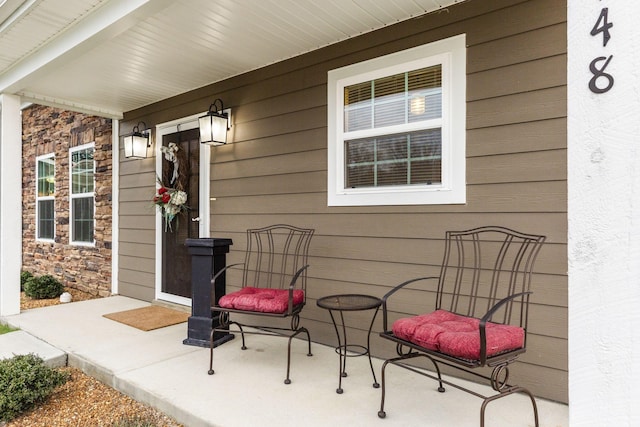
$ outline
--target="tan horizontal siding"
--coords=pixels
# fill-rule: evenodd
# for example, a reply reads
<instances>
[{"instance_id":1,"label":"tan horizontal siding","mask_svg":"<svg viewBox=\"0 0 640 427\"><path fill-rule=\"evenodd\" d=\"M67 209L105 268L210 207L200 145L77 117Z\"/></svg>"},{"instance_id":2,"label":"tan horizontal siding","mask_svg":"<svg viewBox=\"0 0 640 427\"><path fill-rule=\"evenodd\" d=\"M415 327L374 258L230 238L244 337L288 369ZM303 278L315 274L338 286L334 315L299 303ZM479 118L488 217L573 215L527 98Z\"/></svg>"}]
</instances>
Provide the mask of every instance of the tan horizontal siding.
<instances>
[{"instance_id":1,"label":"tan horizontal siding","mask_svg":"<svg viewBox=\"0 0 640 427\"><path fill-rule=\"evenodd\" d=\"M155 159L151 157L146 159L140 160L125 159L124 156L123 149L120 152L120 158L123 159L120 163L120 174L122 177L130 175L137 175L143 173L152 173L155 169Z\"/></svg>"},{"instance_id":2,"label":"tan horizontal siding","mask_svg":"<svg viewBox=\"0 0 640 427\"><path fill-rule=\"evenodd\" d=\"M125 115L127 122L161 123L205 111L213 98L221 97L232 110L231 144L213 149L211 168L211 213L212 235L234 239L227 262L242 262L245 245L244 229L276 223L288 223L317 229L311 247L307 303L302 320L316 342L335 343L335 334L327 312L316 307L316 299L332 293L357 292L382 296L396 284L413 277L439 273L445 231L493 224L548 236L535 269L529 328L529 351L512 370L512 377L541 396L565 402L567 398L567 331L566 44L566 0L497 0L489 2L469 1L450 7L447 13L431 14L377 31L196 90ZM467 203L454 205L327 207L327 70L463 33L467 34ZM154 159L137 162L123 162L121 170L121 255L120 288L131 295L153 295L154 278L155 212L149 206L155 184ZM396 295L391 319L432 308L432 293L414 287ZM349 333L364 339L370 313L354 313ZM372 341L374 356L393 356L394 345L376 336ZM239 276L237 269L228 274L228 291L236 290ZM376 333L382 329L381 315L373 326Z\"/></svg>"},{"instance_id":3,"label":"tan horizontal siding","mask_svg":"<svg viewBox=\"0 0 640 427\"><path fill-rule=\"evenodd\" d=\"M132 274L126 274L120 278L119 283L121 291L119 291L120 295L124 295L133 298L147 301L151 301L155 298L154 287L153 283L147 282ZM128 273L125 269L124 273Z\"/></svg>"},{"instance_id":4,"label":"tan horizontal siding","mask_svg":"<svg viewBox=\"0 0 640 427\"><path fill-rule=\"evenodd\" d=\"M567 72L566 55L557 55L536 60L474 73L468 75L468 83L467 100L470 101L538 90L565 85ZM532 75L537 78L528 78Z\"/></svg>"},{"instance_id":5,"label":"tan horizontal siding","mask_svg":"<svg viewBox=\"0 0 640 427\"><path fill-rule=\"evenodd\" d=\"M227 197L249 196L258 195L293 194L311 192L326 191L326 171L306 172L276 175L271 177L257 177L253 176L231 179L233 178L212 182L211 189L212 196L217 198L221 202ZM322 182L323 177L325 181L324 186ZM220 205L223 203L216 203L213 205Z\"/></svg>"},{"instance_id":6,"label":"tan horizontal siding","mask_svg":"<svg viewBox=\"0 0 640 427\"><path fill-rule=\"evenodd\" d=\"M566 36L567 30L566 21L551 25L474 45L468 52L467 72L471 74L481 71L499 68L514 64L527 63L536 59L552 57L566 54Z\"/></svg>"},{"instance_id":7,"label":"tan horizontal siding","mask_svg":"<svg viewBox=\"0 0 640 427\"><path fill-rule=\"evenodd\" d=\"M143 271L128 269L121 269L119 273L119 280L126 284L134 284L141 287L146 287L152 289L154 288L155 281L153 271Z\"/></svg>"},{"instance_id":8,"label":"tan horizontal siding","mask_svg":"<svg viewBox=\"0 0 640 427\"><path fill-rule=\"evenodd\" d=\"M120 188L120 194L121 210L129 208L127 205L135 203L135 206L142 207L142 203L143 204L151 203L150 193L152 196L156 186L148 185L143 187L125 188ZM137 209L133 212L138 212L142 211L142 209Z\"/></svg>"},{"instance_id":9,"label":"tan horizontal siding","mask_svg":"<svg viewBox=\"0 0 640 427\"><path fill-rule=\"evenodd\" d=\"M135 243L130 243L120 250L120 254L124 256L129 256L145 258L153 258L155 255L155 245L151 244Z\"/></svg>"},{"instance_id":10,"label":"tan horizontal siding","mask_svg":"<svg viewBox=\"0 0 640 427\"><path fill-rule=\"evenodd\" d=\"M494 213L462 213L458 215L443 213L432 213L428 215L416 215L406 211L390 215L366 214L362 212L358 214L304 215L293 213L267 212L256 215L219 215L216 230L237 230L274 223L296 223L302 226L314 227L321 233L351 236L352 238L373 236L382 237L421 238L426 239L442 239L446 230L461 230L473 228L483 224L499 224L509 228L526 230L541 229L548 238L550 243L566 243L566 222L564 213L522 214L516 214L508 212Z\"/></svg>"},{"instance_id":11,"label":"tan horizontal siding","mask_svg":"<svg viewBox=\"0 0 640 427\"><path fill-rule=\"evenodd\" d=\"M254 158L259 158L270 157L290 153L296 150L307 152L314 150L326 150L326 141L327 131L325 127L322 127L289 134L258 138L251 140L246 140L238 143L234 140L233 146L216 148L216 167L212 169L212 173L218 166L228 162L232 162Z\"/></svg>"},{"instance_id":12,"label":"tan horizontal siding","mask_svg":"<svg viewBox=\"0 0 640 427\"><path fill-rule=\"evenodd\" d=\"M526 93L522 93L475 101L467 103L467 127L471 129L548 119L566 117L566 86L538 90Z\"/></svg>"},{"instance_id":13,"label":"tan horizontal siding","mask_svg":"<svg viewBox=\"0 0 640 427\"><path fill-rule=\"evenodd\" d=\"M419 266L427 265L440 265L444 248L443 235L438 239L426 239L418 236L408 237L391 236L387 237L376 235L368 237L360 236L356 239L343 234L332 235L316 234L313 238L313 256L314 264L311 270L329 268L331 263L346 263L353 262L357 263L363 260L374 262L412 264ZM564 243L559 244L545 244L538 258L539 267L535 269L537 274L558 277L556 284L562 283L563 276L568 266L563 258L564 250ZM246 247L244 234L225 232L225 235L234 240L231 248L233 252L243 253ZM391 285L404 280L408 273L403 272L386 285ZM544 282L548 281L550 277L545 277ZM346 264L345 270L351 268ZM536 283L544 281L540 279Z\"/></svg>"},{"instance_id":14,"label":"tan horizontal siding","mask_svg":"<svg viewBox=\"0 0 640 427\"><path fill-rule=\"evenodd\" d=\"M232 179L236 177L265 177L281 175L301 174L326 170L326 150L313 150L274 155L230 162L221 163L212 168L211 173L212 180L227 179Z\"/></svg>"},{"instance_id":15,"label":"tan horizontal siding","mask_svg":"<svg viewBox=\"0 0 640 427\"><path fill-rule=\"evenodd\" d=\"M473 24L469 25L467 33L469 37L468 45L470 46L519 34L523 34L551 26L566 23L566 3L558 0L536 0L523 2L502 8L494 13L481 15L477 19ZM535 43L533 36L531 43ZM566 33L562 36L566 39Z\"/></svg>"},{"instance_id":16,"label":"tan horizontal siding","mask_svg":"<svg viewBox=\"0 0 640 427\"><path fill-rule=\"evenodd\" d=\"M519 152L528 152L540 150L566 149L566 117L561 117L529 122L509 124L499 126L471 129L467 130L467 156L474 157L485 155L501 154Z\"/></svg>"},{"instance_id":17,"label":"tan horizontal siding","mask_svg":"<svg viewBox=\"0 0 640 427\"><path fill-rule=\"evenodd\" d=\"M120 267L127 270L153 273L155 268L155 261L153 258L133 255L127 255L120 258Z\"/></svg>"},{"instance_id":18,"label":"tan horizontal siding","mask_svg":"<svg viewBox=\"0 0 640 427\"><path fill-rule=\"evenodd\" d=\"M121 225L123 229L144 230L155 230L155 222L149 220L149 216L139 215L122 215L121 218Z\"/></svg>"},{"instance_id":19,"label":"tan horizontal siding","mask_svg":"<svg viewBox=\"0 0 640 427\"><path fill-rule=\"evenodd\" d=\"M476 209L481 212L566 212L566 181L537 182L535 191L531 191L530 182L506 183L500 185L486 184L469 185L467 189L467 205L417 207L416 211L424 210L424 213L443 212L472 212ZM232 190L244 188L243 181L218 181L212 194L219 198L226 197L223 203L217 204L216 215L246 214L256 214L264 211L284 213L291 212L292 192L284 192L288 187L272 189L279 192L260 193L255 195L236 193ZM305 178L310 188L303 188L304 192L296 192L295 203L297 213L307 213L324 214L334 211L325 205L327 198L325 187L320 188L326 181L326 173L315 182L310 179L309 174L288 176L287 181ZM398 207L381 206L368 209L368 213L397 213ZM356 207L341 207L340 213L359 213L363 209Z\"/></svg>"},{"instance_id":20,"label":"tan horizontal siding","mask_svg":"<svg viewBox=\"0 0 640 427\"><path fill-rule=\"evenodd\" d=\"M533 333L527 336L528 343L527 352L522 356L522 360L533 365L544 366L554 369L566 371L568 368L568 353L567 340L559 338L552 338L548 336L538 335ZM545 349L551 344L557 350L554 354Z\"/></svg>"},{"instance_id":21,"label":"tan horizontal siding","mask_svg":"<svg viewBox=\"0 0 640 427\"><path fill-rule=\"evenodd\" d=\"M127 175L122 175L120 179L120 184L122 189L133 188L138 188L145 187L153 191L155 188L155 183L156 179L155 171L142 171L139 173Z\"/></svg>"},{"instance_id":22,"label":"tan horizontal siding","mask_svg":"<svg viewBox=\"0 0 640 427\"><path fill-rule=\"evenodd\" d=\"M537 183L537 181L550 181L566 180L566 150L553 150L524 153L468 158L467 163L468 170L467 179L467 184L486 183L513 183L522 182ZM532 184L527 191L535 193L535 184Z\"/></svg>"},{"instance_id":23,"label":"tan horizontal siding","mask_svg":"<svg viewBox=\"0 0 640 427\"><path fill-rule=\"evenodd\" d=\"M145 190L141 192L137 199L132 198L132 201L122 204L120 211L120 215L125 216L129 216L138 214L142 212L150 213L154 213L156 208L150 200L139 200L142 198L149 197L149 194L153 194L154 190Z\"/></svg>"},{"instance_id":24,"label":"tan horizontal siding","mask_svg":"<svg viewBox=\"0 0 640 427\"><path fill-rule=\"evenodd\" d=\"M361 262L350 260L343 260L339 258L313 258L308 272L316 287L309 287L310 296L319 297L324 293L334 294L345 287L353 287L364 291L368 286L371 290L374 285L382 288L376 292L385 293L389 287L399 284L414 277L420 277L438 274L437 265L428 267L425 263L419 264L403 264L402 273L387 271L394 265L380 261ZM533 304L541 304L567 308L567 303L566 293L561 292L562 286L566 286L566 279L555 275L539 273L534 276L532 287L533 294L532 298ZM323 274L321 269L328 265L334 268L332 274ZM408 290L406 300L414 298ZM430 289L422 287L418 289Z\"/></svg>"}]
</instances>

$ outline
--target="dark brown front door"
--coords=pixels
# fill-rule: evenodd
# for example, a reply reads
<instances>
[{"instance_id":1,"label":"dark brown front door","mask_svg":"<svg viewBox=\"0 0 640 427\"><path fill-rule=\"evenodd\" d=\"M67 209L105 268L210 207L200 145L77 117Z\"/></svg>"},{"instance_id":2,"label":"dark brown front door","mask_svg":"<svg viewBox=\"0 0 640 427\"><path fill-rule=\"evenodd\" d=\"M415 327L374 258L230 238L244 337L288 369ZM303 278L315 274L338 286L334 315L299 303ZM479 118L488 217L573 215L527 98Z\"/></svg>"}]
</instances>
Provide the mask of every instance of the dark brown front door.
<instances>
[{"instance_id":1,"label":"dark brown front door","mask_svg":"<svg viewBox=\"0 0 640 427\"><path fill-rule=\"evenodd\" d=\"M178 148L171 151L175 157L162 153L162 182L164 186L181 190L187 193L187 209L177 215L168 227L163 218L162 245L163 250L162 271L162 292L187 298L191 298L191 258L185 245L186 238L199 238L199 159L200 155L199 136L198 128L190 130L182 131L162 136L162 146L169 148L171 143L175 143Z\"/></svg>"}]
</instances>

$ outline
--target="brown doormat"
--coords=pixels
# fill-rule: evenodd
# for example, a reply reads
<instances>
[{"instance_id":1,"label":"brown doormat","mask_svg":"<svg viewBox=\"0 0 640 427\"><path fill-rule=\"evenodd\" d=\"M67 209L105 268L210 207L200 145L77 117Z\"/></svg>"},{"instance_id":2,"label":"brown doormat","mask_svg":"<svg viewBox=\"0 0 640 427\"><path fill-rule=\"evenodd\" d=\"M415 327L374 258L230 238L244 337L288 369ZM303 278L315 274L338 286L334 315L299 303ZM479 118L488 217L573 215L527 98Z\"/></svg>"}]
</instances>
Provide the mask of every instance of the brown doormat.
<instances>
[{"instance_id":1,"label":"brown doormat","mask_svg":"<svg viewBox=\"0 0 640 427\"><path fill-rule=\"evenodd\" d=\"M156 305L152 305L147 307L112 313L103 315L104 317L136 328L144 331L148 331L173 325L187 321L190 315L189 313L179 311Z\"/></svg>"}]
</instances>

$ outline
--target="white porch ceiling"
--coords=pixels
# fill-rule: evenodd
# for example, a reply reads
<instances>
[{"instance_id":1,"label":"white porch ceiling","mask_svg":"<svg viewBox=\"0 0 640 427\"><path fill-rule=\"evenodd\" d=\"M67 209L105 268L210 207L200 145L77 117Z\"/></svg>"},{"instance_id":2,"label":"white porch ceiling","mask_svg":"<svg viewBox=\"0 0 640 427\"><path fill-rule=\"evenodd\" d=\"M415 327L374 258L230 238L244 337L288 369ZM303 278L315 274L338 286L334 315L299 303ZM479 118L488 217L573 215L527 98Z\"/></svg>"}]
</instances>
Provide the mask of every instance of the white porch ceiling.
<instances>
[{"instance_id":1,"label":"white porch ceiling","mask_svg":"<svg viewBox=\"0 0 640 427\"><path fill-rule=\"evenodd\" d=\"M145 0L5 0L0 0L0 92L20 95L24 100L118 118L125 112L273 63L464 1L460 0Z\"/></svg>"}]
</instances>

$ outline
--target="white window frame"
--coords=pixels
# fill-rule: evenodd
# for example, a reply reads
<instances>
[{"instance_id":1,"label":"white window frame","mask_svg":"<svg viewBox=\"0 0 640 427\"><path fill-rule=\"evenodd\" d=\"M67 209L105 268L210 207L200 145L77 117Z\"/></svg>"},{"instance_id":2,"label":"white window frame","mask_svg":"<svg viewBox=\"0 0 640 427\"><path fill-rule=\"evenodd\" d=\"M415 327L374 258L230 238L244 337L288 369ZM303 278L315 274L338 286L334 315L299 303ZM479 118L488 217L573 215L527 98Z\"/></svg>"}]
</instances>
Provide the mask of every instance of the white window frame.
<instances>
[{"instance_id":1,"label":"white window frame","mask_svg":"<svg viewBox=\"0 0 640 427\"><path fill-rule=\"evenodd\" d=\"M39 185L40 181L39 164L43 159L51 159L54 163L54 180L55 178L55 153L47 153L49 154L41 155L36 157L35 171L36 181L35 196L36 226L35 235L36 241L43 242L54 242L55 240L56 227L55 220L55 190L53 196L39 196ZM53 238L43 238L39 237L40 233L40 219L39 215L40 211L40 201L47 201L49 200L53 201L54 205Z\"/></svg>"},{"instance_id":2,"label":"white window frame","mask_svg":"<svg viewBox=\"0 0 640 427\"><path fill-rule=\"evenodd\" d=\"M95 178L95 142L89 143L77 146L69 150L69 244L77 246L95 246L95 191L96 187ZM72 155L77 151L85 150L90 148L93 149L94 154L93 169L93 191L83 193L73 194L73 176L72 172L73 168L72 161ZM73 200L77 198L88 198L93 197L93 211L92 215L94 223L92 240L91 242L77 241L73 241L74 231Z\"/></svg>"},{"instance_id":3,"label":"white window frame","mask_svg":"<svg viewBox=\"0 0 640 427\"><path fill-rule=\"evenodd\" d=\"M466 36L462 34L457 36L332 70L328 72L328 206L408 205L451 204L466 204ZM442 183L438 185L412 186L390 186L363 188L345 188L344 115L344 87L418 69L429 67L438 64L442 64ZM416 130L412 124L389 126L389 133L407 132Z\"/></svg>"}]
</instances>

